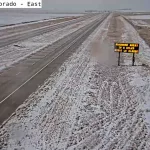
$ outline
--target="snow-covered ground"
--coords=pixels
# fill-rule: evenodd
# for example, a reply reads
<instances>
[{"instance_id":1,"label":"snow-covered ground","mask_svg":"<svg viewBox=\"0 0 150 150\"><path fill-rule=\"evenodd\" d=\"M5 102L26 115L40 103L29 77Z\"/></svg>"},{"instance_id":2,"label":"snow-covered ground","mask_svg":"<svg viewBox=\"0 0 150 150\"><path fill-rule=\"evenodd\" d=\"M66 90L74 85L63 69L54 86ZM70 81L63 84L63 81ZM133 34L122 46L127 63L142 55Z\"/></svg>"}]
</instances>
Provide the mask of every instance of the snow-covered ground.
<instances>
[{"instance_id":1,"label":"snow-covered ground","mask_svg":"<svg viewBox=\"0 0 150 150\"><path fill-rule=\"evenodd\" d=\"M143 20L130 20L135 26L139 26L150 27L150 24Z\"/></svg>"},{"instance_id":2,"label":"snow-covered ground","mask_svg":"<svg viewBox=\"0 0 150 150\"><path fill-rule=\"evenodd\" d=\"M16 13L4 12L0 12L0 26L15 24L27 22L42 20L47 19L51 19L55 18L74 16L79 16L83 14L41 14L43 13L39 14L31 13L32 14L28 13Z\"/></svg>"},{"instance_id":3,"label":"snow-covered ground","mask_svg":"<svg viewBox=\"0 0 150 150\"><path fill-rule=\"evenodd\" d=\"M96 29L74 54L60 67L59 71L51 75L39 89L29 97L23 105L21 105L13 115L0 130L0 145L2 150L22 149L27 150L55 150L65 149L70 150L111 150L115 149L116 150L149 150L150 144L150 112L149 108L150 80L149 68L141 66L123 66L117 67L117 56L114 52L114 41L134 42L138 36L126 21L121 18L117 18L116 20L110 15L97 30ZM122 55L122 65L129 63L130 56L126 55ZM140 40L140 44L145 47L148 46ZM135 64L141 65L140 59Z\"/></svg>"},{"instance_id":4,"label":"snow-covered ground","mask_svg":"<svg viewBox=\"0 0 150 150\"><path fill-rule=\"evenodd\" d=\"M128 19L136 26L141 26L150 27L150 24L146 21L149 21L150 19L150 15L136 15L132 16L123 16Z\"/></svg>"},{"instance_id":5,"label":"snow-covered ground","mask_svg":"<svg viewBox=\"0 0 150 150\"><path fill-rule=\"evenodd\" d=\"M134 15L132 16L127 16L128 19L150 19L150 15Z\"/></svg>"},{"instance_id":6,"label":"snow-covered ground","mask_svg":"<svg viewBox=\"0 0 150 150\"><path fill-rule=\"evenodd\" d=\"M120 18L124 23L125 27L124 30L125 34L123 35L126 40L128 40L128 42L135 42L140 43L140 52L138 56L136 57L139 57L141 62L144 64L146 64L150 66L150 49L149 47L145 42L139 35L137 31L128 23L122 18Z\"/></svg>"},{"instance_id":7,"label":"snow-covered ground","mask_svg":"<svg viewBox=\"0 0 150 150\"><path fill-rule=\"evenodd\" d=\"M132 69L132 74L131 72L129 79L130 77L131 82L130 82L135 88L137 95L138 98L141 103L140 109L144 112L145 116L145 120L147 123L148 128L149 126L149 133L150 131L150 94L150 69L149 67L147 68L140 66L135 69ZM135 56L138 58L137 65L140 65L145 64L149 66L150 66L150 48L145 42L139 35L137 31L128 23L122 18L119 18L124 22L125 28L124 26L124 31L125 33L123 37L124 40L127 41L133 42L140 43L140 51L139 55Z\"/></svg>"},{"instance_id":8,"label":"snow-covered ground","mask_svg":"<svg viewBox=\"0 0 150 150\"><path fill-rule=\"evenodd\" d=\"M0 48L0 70L1 70L8 67L13 64L19 61L32 54L40 50L48 45L49 45L58 40L71 33L72 33L82 27L96 19L101 16L97 16L95 17L94 17L76 24L70 25L62 29L55 30L55 31L44 34L40 36L34 37L27 40L16 43L2 48Z\"/></svg>"},{"instance_id":9,"label":"snow-covered ground","mask_svg":"<svg viewBox=\"0 0 150 150\"><path fill-rule=\"evenodd\" d=\"M17 129L20 134L17 138L21 140L25 144L21 144L25 149L30 150L45 148L49 148L45 145L45 137L41 140L44 140L42 143L36 144L41 139L40 133L40 128L45 126L44 132L48 131L46 128L54 127L53 131L47 135L48 137L49 145L52 144L50 149L55 147L55 139L59 140L59 136L58 132L60 127L66 125L63 131L66 130L71 136L71 129L73 129L74 122L76 118L77 114L77 110L79 109L82 98L83 100L85 87L84 83L87 83L94 62L89 58L90 53L90 49L89 44L94 37L95 37L95 33L99 34L103 28L100 28L93 33L83 44L77 51L68 61L66 61L56 74L53 74L38 91L31 96L24 105L23 105L17 110L19 114L20 108L26 107L28 112L32 111L31 116L25 120L29 128L25 130L22 120L19 124L17 117L12 120L16 120L18 125L20 124L20 130L18 127L14 128L16 131L12 131L16 134ZM58 108L60 112L52 118L47 113L53 113L54 110L57 114ZM70 141L68 137L60 147L67 147L67 143ZM18 147L13 144L14 142L13 140L8 149L12 149ZM33 143L35 142L35 146L32 145L32 142L30 145L30 140L34 138L35 139ZM28 130L30 135L28 136L25 135L26 130ZM32 109L35 104L37 105L33 111ZM30 137L31 133L36 134ZM28 139L23 140L25 136ZM39 101L41 96L42 100L43 101ZM34 126L37 128L33 131ZM23 113L19 115L23 117ZM37 124L37 120L39 123L41 124ZM54 120L56 120L56 125ZM53 138L50 138L51 135ZM52 122L49 120L53 120ZM49 140L51 139L51 143ZM56 105L59 104L59 106Z\"/></svg>"}]
</instances>

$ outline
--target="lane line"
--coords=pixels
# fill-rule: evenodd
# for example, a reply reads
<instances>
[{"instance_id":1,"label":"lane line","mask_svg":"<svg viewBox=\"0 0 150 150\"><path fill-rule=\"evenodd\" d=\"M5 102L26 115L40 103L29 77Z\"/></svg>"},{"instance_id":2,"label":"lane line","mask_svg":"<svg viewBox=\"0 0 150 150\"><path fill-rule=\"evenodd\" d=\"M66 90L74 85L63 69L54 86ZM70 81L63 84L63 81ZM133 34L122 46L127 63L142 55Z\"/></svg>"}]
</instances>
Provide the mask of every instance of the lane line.
<instances>
[{"instance_id":1,"label":"lane line","mask_svg":"<svg viewBox=\"0 0 150 150\"><path fill-rule=\"evenodd\" d=\"M50 62L40 70L40 71L35 74L29 79L19 87L13 92L0 102L1 105L7 98L8 98L12 95L17 91L28 82L34 77L41 71L45 68L52 62L56 59L65 51L66 51L66 48L63 52L62 50L62 53L61 53ZM9 118L8 116L8 119L5 120L2 124L1 126L0 124L0 128L5 125L8 121L9 119L10 121L10 119L14 114L15 116L15 112L11 114ZM72 46L72 45L67 48L67 49ZM77 41L73 42L73 45L75 42Z\"/></svg>"},{"instance_id":2,"label":"lane line","mask_svg":"<svg viewBox=\"0 0 150 150\"><path fill-rule=\"evenodd\" d=\"M51 63L61 55L65 50L63 52L56 57L54 59L41 69L35 74L32 76L25 82L21 85L14 91L1 101L0 104L1 104L12 95L22 87L32 79L44 69Z\"/></svg>"},{"instance_id":3,"label":"lane line","mask_svg":"<svg viewBox=\"0 0 150 150\"><path fill-rule=\"evenodd\" d=\"M64 51L65 51L70 47L79 39L78 37L75 41L75 42L74 41L72 45L71 43L71 46L70 46L59 54L57 57L56 57L50 62L39 71L29 79L23 84L19 87L17 89L4 99L3 98L3 102L0 102L1 105L7 98L8 98L18 90L24 85L28 82L41 71L46 67L57 58L63 53L64 53ZM5 120L3 122L0 126L0 128L4 126L15 114L15 112L13 113ZM100 24L101 26L101 24L107 17L106 17L102 19L101 17L101 21L103 21L97 26L98 28ZM84 34L86 32L85 30ZM91 28L88 30L89 31Z\"/></svg>"},{"instance_id":4,"label":"lane line","mask_svg":"<svg viewBox=\"0 0 150 150\"><path fill-rule=\"evenodd\" d=\"M79 38L75 39L75 40L71 45L71 46L70 46L66 49L65 47L65 51L64 49L60 54L57 54L59 55L51 60L53 61L51 61L47 64L35 74L32 76L25 82L21 85L14 91L1 101L0 104L1 104L12 95L22 87L32 79L44 69L51 63L56 59L63 53L76 42L80 37L79 35ZM86 32L87 32L87 31L86 30ZM84 31L84 33L85 33L85 32ZM83 37L83 34L82 35Z\"/></svg>"},{"instance_id":5,"label":"lane line","mask_svg":"<svg viewBox=\"0 0 150 150\"><path fill-rule=\"evenodd\" d=\"M61 52L60 51L60 55L59 52L57 57L56 55L56 57L51 60L53 61L51 61L43 67L35 74L32 76L25 82L21 85L15 90L0 102L0 104L1 104L16 92L21 88L32 79L44 69L51 63L61 55L70 47L79 39L86 33L90 31L93 27L95 25L92 24L90 28L88 29L90 30L85 30L85 31L83 34L82 32L84 31L81 32L82 34L71 43L71 45L70 45ZM102 21L102 22L107 18L102 18L100 22ZM93 23L95 23L94 21Z\"/></svg>"}]
</instances>

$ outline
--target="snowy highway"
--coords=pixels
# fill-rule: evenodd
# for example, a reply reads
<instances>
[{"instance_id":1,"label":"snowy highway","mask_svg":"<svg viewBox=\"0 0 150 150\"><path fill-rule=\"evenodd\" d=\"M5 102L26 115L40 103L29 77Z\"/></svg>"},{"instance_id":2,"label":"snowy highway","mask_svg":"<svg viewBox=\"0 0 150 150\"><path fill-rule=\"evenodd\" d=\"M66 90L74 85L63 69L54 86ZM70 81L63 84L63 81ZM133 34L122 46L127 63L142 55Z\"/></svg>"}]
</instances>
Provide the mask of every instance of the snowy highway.
<instances>
[{"instance_id":1,"label":"snowy highway","mask_svg":"<svg viewBox=\"0 0 150 150\"><path fill-rule=\"evenodd\" d=\"M69 34L63 37L49 45L47 45L43 48L37 52L30 55L21 61L18 62L8 69L7 68L3 70L2 71L0 75L0 109L1 112L0 117L0 123L1 123L14 112L17 107L41 84L48 78L50 74L54 72L67 58L72 52L76 50L76 49L87 37L104 19L107 15L105 14L106 15L95 16L93 20L87 21L87 23L73 31ZM20 97L22 97L21 99L20 101Z\"/></svg>"},{"instance_id":2,"label":"snowy highway","mask_svg":"<svg viewBox=\"0 0 150 150\"><path fill-rule=\"evenodd\" d=\"M39 41L43 41L45 47L37 51L28 47L33 53L26 51L26 57L23 57L23 52L19 54L24 58L19 61L19 55L15 57L18 61L1 68L0 81L0 149L5 150L150 150L150 63L149 59L150 53L150 44L148 38L148 33L143 35L137 27L118 13L113 13L109 14L100 14L84 21L80 24L79 22L53 32L53 36L49 39L52 42L47 46L50 34L48 33L41 36L28 39L26 42ZM121 66L117 66L118 53L114 53L114 42L140 43L140 54L136 56L135 66L132 66L132 54L121 54ZM6 58L5 52L1 47L0 52L0 58L2 55ZM15 45L22 46L26 44L21 41ZM149 28L140 27L148 32ZM12 51L10 46L6 52ZM58 37L54 41L54 36Z\"/></svg>"},{"instance_id":3,"label":"snowy highway","mask_svg":"<svg viewBox=\"0 0 150 150\"><path fill-rule=\"evenodd\" d=\"M91 17L93 18L86 19L77 23L72 24L56 30L49 32L46 33L39 36L35 36L35 37L12 44L4 47L0 48L0 60L1 58L0 65L0 70L7 68L13 64L19 61L24 59L30 55L37 52L51 44L57 41L65 36L70 34L82 27L91 22L97 17L95 16ZM18 31L18 29L15 30ZM44 24L45 26L45 23Z\"/></svg>"},{"instance_id":4,"label":"snowy highway","mask_svg":"<svg viewBox=\"0 0 150 150\"><path fill-rule=\"evenodd\" d=\"M18 29L15 32L15 26L10 28L0 30L0 36L1 34L0 41L0 48L14 43L20 41L24 40L37 36L41 35L48 32L53 31L57 29L65 27L74 23L77 23L93 16L94 15L86 15L82 17L76 17L66 18L66 22L65 19L62 19L60 22L53 25L51 25L49 24L53 21L46 21L40 22L29 24L23 25L23 28L22 25L16 28ZM6 31L7 29L7 33Z\"/></svg>"}]
</instances>

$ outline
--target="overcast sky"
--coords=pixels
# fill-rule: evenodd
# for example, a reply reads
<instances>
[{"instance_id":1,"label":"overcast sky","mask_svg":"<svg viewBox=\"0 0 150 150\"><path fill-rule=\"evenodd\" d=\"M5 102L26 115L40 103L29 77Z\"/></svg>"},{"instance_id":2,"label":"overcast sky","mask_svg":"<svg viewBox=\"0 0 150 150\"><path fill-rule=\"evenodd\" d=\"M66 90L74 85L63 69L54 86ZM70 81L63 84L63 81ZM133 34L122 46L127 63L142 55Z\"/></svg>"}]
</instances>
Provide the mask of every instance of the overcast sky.
<instances>
[{"instance_id":1,"label":"overcast sky","mask_svg":"<svg viewBox=\"0 0 150 150\"><path fill-rule=\"evenodd\" d=\"M117 9L130 8L134 10L150 10L150 0L43 0L43 9L54 10L67 10L78 11L90 9L94 9L103 10L107 9L108 10Z\"/></svg>"}]
</instances>

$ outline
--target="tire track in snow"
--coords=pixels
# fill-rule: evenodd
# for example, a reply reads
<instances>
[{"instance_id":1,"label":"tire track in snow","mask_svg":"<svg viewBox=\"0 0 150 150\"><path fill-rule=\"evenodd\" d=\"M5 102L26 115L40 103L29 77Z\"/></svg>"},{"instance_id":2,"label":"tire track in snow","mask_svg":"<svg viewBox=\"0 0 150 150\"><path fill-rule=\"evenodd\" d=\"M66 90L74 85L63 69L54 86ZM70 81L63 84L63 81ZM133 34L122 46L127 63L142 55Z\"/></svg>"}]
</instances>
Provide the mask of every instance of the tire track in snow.
<instances>
[{"instance_id":1,"label":"tire track in snow","mask_svg":"<svg viewBox=\"0 0 150 150\"><path fill-rule=\"evenodd\" d=\"M58 150L62 149L73 150L71 149L100 150L125 149L123 150L143 149L148 150L149 144L150 136L143 120L143 113L139 106L140 104L138 95L136 96L132 86L129 83L129 79L128 75L132 69L125 66L126 67L118 67L114 65L103 65L96 61L92 62L90 54L90 47L84 47L84 49L80 49L74 60L68 62L68 67L64 69L66 73L62 78L57 77L59 79L47 96L43 94L46 100L38 99L36 103L39 107L35 106L28 112L27 118L31 115L31 120L37 124L38 128L33 126L33 129L37 128L35 135L28 140L25 135L22 136L21 147L28 149L27 145L32 147L33 150L42 148L49 149L54 149ZM101 32L101 27L96 37L101 43L107 38L107 44L111 47L113 47L113 42L119 39L122 34L123 24L114 16L109 18L104 25L107 26L110 21L109 30L105 30L105 32ZM7 132L14 133L14 128L21 129L25 126L28 128L22 132L28 131L29 125L27 122L26 115L23 115L21 121L15 123L11 120L1 132L6 132L3 137L7 139ZM19 147L17 144L18 141L11 135L10 139L4 141L12 148ZM37 114L37 120L32 113L35 109ZM99 40L99 35L106 37ZM42 113L38 112L39 108ZM13 119L17 119L15 115ZM18 135L16 131L14 135ZM23 142L27 142L25 146ZM20 128L16 125L22 126ZM27 133L31 136L33 134ZM44 124L38 124L39 122Z\"/></svg>"},{"instance_id":2,"label":"tire track in snow","mask_svg":"<svg viewBox=\"0 0 150 150\"><path fill-rule=\"evenodd\" d=\"M100 88L100 92L96 87L94 92L93 89L93 87L99 86L94 78L91 86L89 86L89 91L93 91L92 93L90 92L91 102L87 101L89 96L86 96L87 104L88 108L90 104L92 108L92 100L94 104L95 102L96 93L100 94L100 102L103 102L102 106L109 110L112 109L112 113L107 113L110 111L106 111L105 116L106 114L108 119L107 122L104 118L104 125L99 122L96 132L95 136L91 135L92 130L89 124L86 128L88 133L84 132L85 128L73 133L74 141L79 133L82 133L82 140L77 144L69 148L72 149L94 149L101 150L106 149L104 150L113 149L126 149L126 150L139 148L148 149L148 144L149 136L144 121L143 123L142 113L139 107L138 97L134 95L133 89L129 84L126 76L122 76L121 73L126 74L130 69L123 67L123 69L119 68L119 69L112 67L111 72L114 71L115 73L110 73L109 69L105 66L104 68L98 65L93 72L92 75L101 73L101 77L99 77L99 82L102 83L102 87ZM120 102L116 106L115 102L114 91L117 89L112 85L114 82L117 87L118 84L118 91L116 91L118 94L118 98ZM94 117L94 113L89 120L88 115L81 112L82 114L82 118L87 118L90 125L90 119L92 120ZM110 98L113 103L115 107L106 107L105 104L109 104ZM108 87L102 82L108 77ZM104 114L100 114L96 117L98 118ZM95 108L100 109L95 103ZM98 129L99 125L103 130ZM112 115L113 119L110 119L110 115ZM93 108L89 109L93 112ZM106 90L104 91L103 90L105 86ZM101 94L103 91L105 94ZM99 119L100 122L103 119ZM87 112L89 110L86 108ZM97 111L95 110L95 115ZM112 96L108 97L107 95ZM98 112L101 113L101 111ZM90 77L93 78L95 77Z\"/></svg>"},{"instance_id":3,"label":"tire track in snow","mask_svg":"<svg viewBox=\"0 0 150 150\"><path fill-rule=\"evenodd\" d=\"M76 104L77 106L74 105L76 99L70 97L73 96L78 96L78 95L82 97L79 92L81 87L80 82L82 83L83 78L87 72L86 68L88 68L89 57L87 51L86 47L85 46L84 50L80 49L78 54L76 54L77 56L73 59L69 68L68 67L65 74L62 79L61 77L55 86L50 93L46 96L39 97L40 99L28 107L26 111L31 112L23 115L27 115L31 116L23 121L19 126L17 124L18 132L20 129L25 131L22 132L26 133L26 140L22 140L23 137L18 139L20 140L21 146L28 148L26 147L32 147L32 149L40 149L40 147L44 147L48 148L55 147L59 146L61 140L62 142L63 140L63 134L65 135L66 134L62 132L69 127L70 126L65 125L63 120L71 119L66 116L77 112L73 109L71 113L71 108L75 107L80 106L79 102ZM9 146L10 150L13 145L15 148L15 141L13 142L12 140L12 142ZM42 97L43 98L48 99L43 101L43 102L44 103L40 102ZM89 38L90 39L94 38L93 37L95 32ZM32 138L36 139L30 143ZM87 40L86 44L89 44L89 40ZM63 144L66 148L67 144L67 143ZM74 123L68 121L71 125ZM51 124L53 124L52 128L50 128ZM32 125L29 125L30 122L32 122ZM25 125L27 128L23 129ZM56 105L55 105L54 98L56 102ZM70 82L68 82L68 81L70 77ZM70 95L67 95L69 91ZM34 108L31 108L33 104ZM67 96L69 99L66 100ZM35 114L36 110L38 113ZM68 132L71 134L71 131ZM81 64L79 63L77 62L81 62ZM47 88L46 86L44 90ZM53 109L51 108L55 108L55 110ZM19 115L19 111L18 109L18 113ZM44 132L44 130L46 131L48 132ZM53 134L54 132L55 130L55 134ZM29 141L27 137L29 137ZM20 145L16 145L16 147L18 146ZM71 86L74 85L74 87ZM83 92L82 90L81 93ZM44 143L43 141L44 138ZM51 141L49 140L52 139Z\"/></svg>"}]
</instances>

